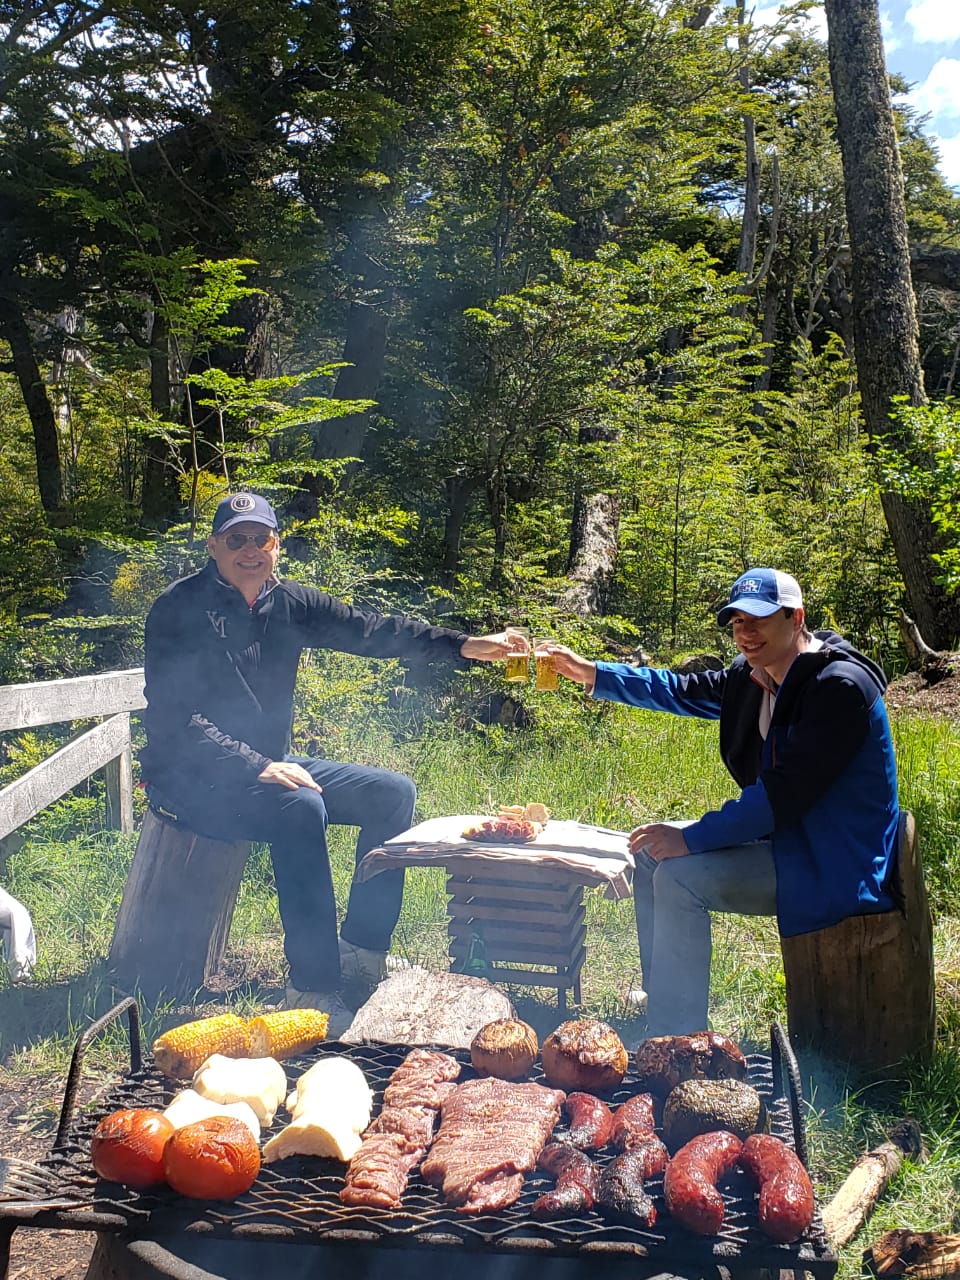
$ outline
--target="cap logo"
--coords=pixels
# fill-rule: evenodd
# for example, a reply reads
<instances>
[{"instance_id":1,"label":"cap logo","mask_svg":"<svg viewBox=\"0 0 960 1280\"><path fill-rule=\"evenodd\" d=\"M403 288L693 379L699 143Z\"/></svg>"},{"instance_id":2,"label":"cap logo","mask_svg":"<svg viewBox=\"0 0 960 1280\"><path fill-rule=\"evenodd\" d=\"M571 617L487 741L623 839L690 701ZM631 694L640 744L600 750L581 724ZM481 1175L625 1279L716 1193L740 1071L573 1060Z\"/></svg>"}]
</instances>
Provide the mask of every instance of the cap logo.
<instances>
[{"instance_id":1,"label":"cap logo","mask_svg":"<svg viewBox=\"0 0 960 1280\"><path fill-rule=\"evenodd\" d=\"M245 494L240 494L233 497L230 502L230 508L233 512L240 513L249 512L255 508L255 500L251 495Z\"/></svg>"},{"instance_id":2,"label":"cap logo","mask_svg":"<svg viewBox=\"0 0 960 1280\"><path fill-rule=\"evenodd\" d=\"M737 585L737 594L759 594L763 589L763 584L761 579L757 578L747 578L741 580Z\"/></svg>"}]
</instances>

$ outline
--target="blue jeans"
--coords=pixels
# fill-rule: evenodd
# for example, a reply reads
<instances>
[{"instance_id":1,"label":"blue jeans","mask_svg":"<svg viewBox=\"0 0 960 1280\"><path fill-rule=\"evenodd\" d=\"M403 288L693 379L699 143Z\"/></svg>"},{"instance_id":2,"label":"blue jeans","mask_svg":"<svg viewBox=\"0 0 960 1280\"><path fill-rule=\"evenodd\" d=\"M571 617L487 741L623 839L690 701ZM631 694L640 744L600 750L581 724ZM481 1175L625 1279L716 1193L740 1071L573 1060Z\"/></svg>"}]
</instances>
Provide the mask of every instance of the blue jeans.
<instances>
[{"instance_id":1,"label":"blue jeans","mask_svg":"<svg viewBox=\"0 0 960 1280\"><path fill-rule=\"evenodd\" d=\"M222 840L243 839L269 843L291 984L301 990L334 991L340 984L336 907L326 839L327 823L359 827L355 858L357 863L369 850L412 826L417 788L409 777L388 770L288 755L305 768L322 788L322 794L302 786L295 790L256 781L231 787L201 785L189 795L156 795L162 805L176 813L179 822L198 834ZM340 935L356 946L386 952L402 906L404 872L399 869L380 873L362 884L353 883Z\"/></svg>"},{"instance_id":2,"label":"blue jeans","mask_svg":"<svg viewBox=\"0 0 960 1280\"><path fill-rule=\"evenodd\" d=\"M761 840L745 845L712 850L657 862L642 849L635 858L634 891L638 937L644 986L648 996L647 1018L649 1035L680 1034L707 1029L709 982L712 947L710 911L718 911L749 915L772 915L776 913L776 877L770 840ZM682 828L690 822L675 822L668 825Z\"/></svg>"}]
</instances>

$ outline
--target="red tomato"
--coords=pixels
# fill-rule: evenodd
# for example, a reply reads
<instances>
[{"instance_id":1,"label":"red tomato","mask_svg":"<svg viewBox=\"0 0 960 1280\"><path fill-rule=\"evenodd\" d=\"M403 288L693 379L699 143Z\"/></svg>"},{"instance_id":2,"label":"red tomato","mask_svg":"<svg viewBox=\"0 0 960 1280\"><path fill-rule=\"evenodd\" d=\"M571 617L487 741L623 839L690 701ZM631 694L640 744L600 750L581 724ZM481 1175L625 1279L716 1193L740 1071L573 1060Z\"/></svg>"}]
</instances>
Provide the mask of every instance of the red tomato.
<instances>
[{"instance_id":1,"label":"red tomato","mask_svg":"<svg viewBox=\"0 0 960 1280\"><path fill-rule=\"evenodd\" d=\"M173 1124L160 1112L143 1107L116 1111L107 1116L98 1124L91 1141L91 1153L94 1169L102 1178L140 1189L164 1182L163 1153L165 1145L174 1132Z\"/></svg>"}]
</instances>

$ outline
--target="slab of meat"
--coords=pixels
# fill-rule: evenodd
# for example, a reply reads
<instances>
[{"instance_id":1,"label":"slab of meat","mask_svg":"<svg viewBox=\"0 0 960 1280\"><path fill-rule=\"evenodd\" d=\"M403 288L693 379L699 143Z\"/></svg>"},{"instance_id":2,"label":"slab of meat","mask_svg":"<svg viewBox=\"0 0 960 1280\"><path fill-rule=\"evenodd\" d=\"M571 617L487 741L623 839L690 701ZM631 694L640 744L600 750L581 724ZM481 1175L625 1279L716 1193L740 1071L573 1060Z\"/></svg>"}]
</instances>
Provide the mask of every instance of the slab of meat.
<instances>
[{"instance_id":1,"label":"slab of meat","mask_svg":"<svg viewBox=\"0 0 960 1280\"><path fill-rule=\"evenodd\" d=\"M456 1087L453 1082L460 1071L460 1064L448 1054L414 1048L392 1074L385 1090L383 1110L365 1131L360 1148L350 1161L339 1197L343 1203L355 1206L394 1208L399 1206L411 1172L424 1156L432 1140L439 1108L445 1095Z\"/></svg>"},{"instance_id":2,"label":"slab of meat","mask_svg":"<svg viewBox=\"0 0 960 1280\"><path fill-rule=\"evenodd\" d=\"M446 1201L465 1213L477 1213L501 1209L515 1202L522 1190L523 1175L533 1169L557 1121L566 1096L562 1091L531 1083L509 1082L492 1077L468 1081L456 1087L442 1104L440 1129L420 1173L432 1185L441 1185Z\"/></svg>"}]
</instances>

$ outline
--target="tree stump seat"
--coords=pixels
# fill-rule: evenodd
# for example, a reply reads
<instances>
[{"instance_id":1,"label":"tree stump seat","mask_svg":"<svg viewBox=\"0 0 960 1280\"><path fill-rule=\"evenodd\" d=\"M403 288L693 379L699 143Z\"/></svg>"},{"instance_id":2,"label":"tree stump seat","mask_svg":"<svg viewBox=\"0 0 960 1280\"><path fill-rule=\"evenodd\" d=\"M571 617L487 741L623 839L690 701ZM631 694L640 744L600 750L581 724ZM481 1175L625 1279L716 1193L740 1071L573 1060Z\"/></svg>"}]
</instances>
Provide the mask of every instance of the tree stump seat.
<instances>
[{"instance_id":1,"label":"tree stump seat","mask_svg":"<svg viewBox=\"0 0 960 1280\"><path fill-rule=\"evenodd\" d=\"M882 1070L909 1055L929 1056L935 1038L935 1003L932 924L912 813L900 812L897 861L892 889L898 905L893 911L852 916L831 927L798 936L781 938L790 1037L798 1048L811 1049L826 1059L866 1072Z\"/></svg>"},{"instance_id":2,"label":"tree stump seat","mask_svg":"<svg viewBox=\"0 0 960 1280\"><path fill-rule=\"evenodd\" d=\"M118 985L153 1002L162 995L181 997L193 995L218 971L225 951L238 892L249 851L249 841L221 841L199 836L178 823L168 822L151 810L145 815L115 925L108 963Z\"/></svg>"}]
</instances>

